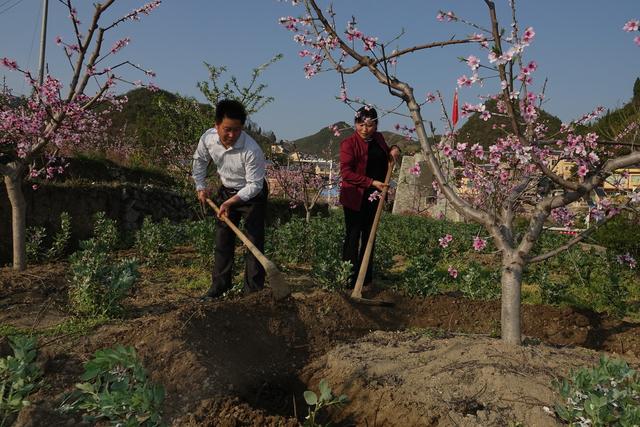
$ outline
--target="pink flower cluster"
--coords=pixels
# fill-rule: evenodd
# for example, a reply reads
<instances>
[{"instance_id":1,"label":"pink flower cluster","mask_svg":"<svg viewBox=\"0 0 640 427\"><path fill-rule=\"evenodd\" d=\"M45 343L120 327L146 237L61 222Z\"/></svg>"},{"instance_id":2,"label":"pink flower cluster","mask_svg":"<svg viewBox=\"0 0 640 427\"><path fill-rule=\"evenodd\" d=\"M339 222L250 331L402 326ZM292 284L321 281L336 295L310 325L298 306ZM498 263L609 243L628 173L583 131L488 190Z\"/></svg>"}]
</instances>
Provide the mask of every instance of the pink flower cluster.
<instances>
[{"instance_id":1,"label":"pink flower cluster","mask_svg":"<svg viewBox=\"0 0 640 427\"><path fill-rule=\"evenodd\" d=\"M606 218L610 218L616 215L620 212L620 208L609 198L604 198L599 200L596 204L596 206L591 209L589 213L592 219L597 222L601 221Z\"/></svg>"},{"instance_id":2,"label":"pink flower cluster","mask_svg":"<svg viewBox=\"0 0 640 427\"><path fill-rule=\"evenodd\" d=\"M573 227L575 224L575 220L576 214L572 211L566 207L561 207L552 210L550 216L553 221L565 227Z\"/></svg>"},{"instance_id":3,"label":"pink flower cluster","mask_svg":"<svg viewBox=\"0 0 640 427\"><path fill-rule=\"evenodd\" d=\"M479 237L480 236L474 236L472 245L473 249L477 251L481 251L485 249L487 245L487 241L486 240Z\"/></svg>"},{"instance_id":4,"label":"pink flower cluster","mask_svg":"<svg viewBox=\"0 0 640 427\"><path fill-rule=\"evenodd\" d=\"M436 15L436 19L440 22L444 22L446 20L447 22L456 21L457 19L456 15L451 11L441 11Z\"/></svg>"},{"instance_id":5,"label":"pink flower cluster","mask_svg":"<svg viewBox=\"0 0 640 427\"><path fill-rule=\"evenodd\" d=\"M627 32L636 32L640 31L640 20L634 19L635 20L630 20L623 26L623 30ZM640 46L640 36L636 36L635 38L634 36L634 43L639 46Z\"/></svg>"},{"instance_id":6,"label":"pink flower cluster","mask_svg":"<svg viewBox=\"0 0 640 427\"><path fill-rule=\"evenodd\" d=\"M398 123L394 124L394 129L399 132L404 136L406 140L411 140L416 131L416 127L410 127L406 125L401 125Z\"/></svg>"},{"instance_id":7,"label":"pink flower cluster","mask_svg":"<svg viewBox=\"0 0 640 427\"><path fill-rule=\"evenodd\" d=\"M114 54L126 46L130 43L130 38L129 37L118 40L111 48L109 53Z\"/></svg>"},{"instance_id":8,"label":"pink flower cluster","mask_svg":"<svg viewBox=\"0 0 640 427\"><path fill-rule=\"evenodd\" d=\"M299 17L289 16L279 18L279 23L288 30L296 33L293 38L295 42L306 48L299 52L299 56L311 59L304 66L305 77L310 78L316 75L321 71L324 64L331 52L337 50L339 46L339 40L333 36L325 29L314 29L312 20L310 16ZM378 45L378 38L366 35L357 28L355 20L351 19L347 24L345 31L345 39L353 44L359 39L362 43L362 47L365 52L374 50ZM336 60L342 66L346 57L346 52L340 50L337 55L340 58ZM328 11L329 15L333 15L332 11ZM396 60L390 62L394 64Z\"/></svg>"},{"instance_id":9,"label":"pink flower cluster","mask_svg":"<svg viewBox=\"0 0 640 427\"><path fill-rule=\"evenodd\" d=\"M416 162L409 170L410 175L419 176L421 175L421 170L420 163Z\"/></svg>"},{"instance_id":10,"label":"pink flower cluster","mask_svg":"<svg viewBox=\"0 0 640 427\"><path fill-rule=\"evenodd\" d=\"M625 253L627 254L617 256L617 262L622 265L626 265L631 269L635 269L635 268L637 264L635 259L628 253Z\"/></svg>"},{"instance_id":11,"label":"pink flower cluster","mask_svg":"<svg viewBox=\"0 0 640 427\"><path fill-rule=\"evenodd\" d=\"M447 248L449 245L453 240L453 236L449 234L446 234L446 235L438 239L440 247L445 248Z\"/></svg>"}]
</instances>

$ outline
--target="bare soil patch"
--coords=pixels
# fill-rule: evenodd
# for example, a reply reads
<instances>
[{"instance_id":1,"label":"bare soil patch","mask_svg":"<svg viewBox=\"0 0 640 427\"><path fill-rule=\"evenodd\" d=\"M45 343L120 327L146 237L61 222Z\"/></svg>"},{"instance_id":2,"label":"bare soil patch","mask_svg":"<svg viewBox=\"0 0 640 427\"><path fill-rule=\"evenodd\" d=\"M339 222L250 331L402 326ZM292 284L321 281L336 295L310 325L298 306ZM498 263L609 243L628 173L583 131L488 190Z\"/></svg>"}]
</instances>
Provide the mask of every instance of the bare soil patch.
<instances>
[{"instance_id":1,"label":"bare soil patch","mask_svg":"<svg viewBox=\"0 0 640 427\"><path fill-rule=\"evenodd\" d=\"M319 380L326 377L336 393L346 393L351 401L342 410L325 413L336 425L507 425L514 421L529 425L554 425L557 421L542 410L556 400L551 381L577 367L594 365L600 352L617 353L633 364L640 349L640 325L581 310L543 306L523 306L523 330L527 339L525 347L509 347L493 337L499 330L499 302L468 301L455 294L426 298L411 298L385 290L367 296L395 301L394 308L366 306L352 303L344 293L322 291L303 278L294 278L300 283L291 297L281 302L274 302L268 289L255 294L202 304L196 299L202 292L179 287L180 275L145 271L142 284L126 302L127 317L99 326L86 335L51 332L40 339L39 363L43 366L48 387L41 389L32 399L34 405L20 413L16 425L74 425L81 420L55 413L64 392L72 389L83 369L82 364L97 350L117 343L134 346L153 380L163 384L167 392L164 413L167 423L178 426L296 426L308 411L301 394L308 389L316 390ZM23 273L0 269L0 325L47 330L71 318L66 303L65 264L33 266ZM5 340L0 340L0 356L9 353Z\"/></svg>"}]
</instances>

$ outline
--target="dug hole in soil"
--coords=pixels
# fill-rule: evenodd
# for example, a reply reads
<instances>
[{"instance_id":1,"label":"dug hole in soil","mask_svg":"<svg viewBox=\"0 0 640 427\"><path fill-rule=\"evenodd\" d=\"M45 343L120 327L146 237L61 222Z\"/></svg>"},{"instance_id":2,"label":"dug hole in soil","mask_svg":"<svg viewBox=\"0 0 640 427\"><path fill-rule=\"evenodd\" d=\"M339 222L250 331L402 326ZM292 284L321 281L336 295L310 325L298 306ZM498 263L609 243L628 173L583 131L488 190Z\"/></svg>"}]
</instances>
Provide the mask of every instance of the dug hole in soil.
<instances>
[{"instance_id":1,"label":"dug hole in soil","mask_svg":"<svg viewBox=\"0 0 640 427\"><path fill-rule=\"evenodd\" d=\"M500 426L516 423L539 426L561 424L543 408L552 408L558 397L551 383L579 367L596 365L600 352L618 353L634 366L640 345L639 325L569 308L542 306L523 306L523 333L527 337L522 347L509 346L489 336L499 330L499 301L470 301L451 294L427 298L410 298L386 290L365 296L394 301L394 308L354 304L345 293L322 291L308 285L295 286L293 295L280 302L274 302L269 289L233 299L202 303L197 299L201 292L180 290L170 281L143 285L125 303L129 317L98 327L86 336L41 337L38 361L44 369L46 386L30 397L33 404L19 413L15 426L80 425L80 416L59 415L56 410L64 393L72 390L83 370L82 364L97 350L117 344L134 346L152 380L165 386L164 421L173 426L297 426L308 413L302 392L309 389L317 392L320 379L326 379L335 395L346 394L350 401L342 408L331 408L321 414L321 421L340 426L427 426L431 425ZM0 324L44 328L67 318L64 265L34 266L26 274L0 269ZM0 356L10 353L5 339L0 346Z\"/></svg>"}]
</instances>

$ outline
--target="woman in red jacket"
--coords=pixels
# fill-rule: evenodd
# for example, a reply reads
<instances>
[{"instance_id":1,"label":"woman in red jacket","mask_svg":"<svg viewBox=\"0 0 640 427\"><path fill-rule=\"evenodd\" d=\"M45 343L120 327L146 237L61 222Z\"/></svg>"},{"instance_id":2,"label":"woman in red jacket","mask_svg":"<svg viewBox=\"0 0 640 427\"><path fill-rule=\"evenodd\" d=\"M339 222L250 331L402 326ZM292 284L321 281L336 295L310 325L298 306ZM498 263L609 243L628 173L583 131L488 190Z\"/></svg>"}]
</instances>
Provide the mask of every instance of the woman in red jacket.
<instances>
[{"instance_id":1,"label":"woman in red jacket","mask_svg":"<svg viewBox=\"0 0 640 427\"><path fill-rule=\"evenodd\" d=\"M382 134L377 131L378 118L376 110L369 106L365 106L356 111L355 122L355 131L352 135L341 142L340 151L340 170L341 174L340 201L344 209L345 225L345 237L343 247L343 261L350 261L353 267L350 285L354 286L370 233L378 203L378 199L369 200L375 191L381 192L384 188L384 180L386 175L390 157L397 158L401 152L397 146L388 147ZM372 265L371 260L368 265L364 285L370 285L372 281Z\"/></svg>"}]
</instances>

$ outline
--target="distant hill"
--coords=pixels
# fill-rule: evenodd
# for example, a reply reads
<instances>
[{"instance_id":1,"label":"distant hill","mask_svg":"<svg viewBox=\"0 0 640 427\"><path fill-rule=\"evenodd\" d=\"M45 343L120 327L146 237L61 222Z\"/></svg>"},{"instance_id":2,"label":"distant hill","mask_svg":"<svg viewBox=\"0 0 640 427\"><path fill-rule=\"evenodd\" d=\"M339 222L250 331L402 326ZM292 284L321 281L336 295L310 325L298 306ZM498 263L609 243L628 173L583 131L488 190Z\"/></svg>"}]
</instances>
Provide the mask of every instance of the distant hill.
<instances>
[{"instance_id":1,"label":"distant hill","mask_svg":"<svg viewBox=\"0 0 640 427\"><path fill-rule=\"evenodd\" d=\"M124 131L127 137L134 141L137 148L145 151L149 154L148 159L153 159L154 164L163 157L162 146L167 141L168 127L167 118L163 116L162 111L158 105L160 101L171 104L178 103L179 96L165 90L151 91L145 88L135 88L124 95L129 99L123 106L122 110L112 113L112 132ZM275 136L272 132L264 134L258 125L248 119L245 129L267 152L271 143L275 141ZM199 137L208 128L214 126L214 109L211 105L201 102L198 106L205 119L205 126L189 137L193 140L194 151Z\"/></svg>"},{"instance_id":2,"label":"distant hill","mask_svg":"<svg viewBox=\"0 0 640 427\"><path fill-rule=\"evenodd\" d=\"M354 127L342 121L335 124L341 132L341 136L335 136L332 130L328 127L324 127L314 134L291 141L290 144L294 145L299 152L322 157L328 157L336 159L339 157L339 148L340 142L354 132ZM404 154L412 154L418 151L420 147L418 143L414 141L408 141L404 136L388 131L381 131L388 145L398 145Z\"/></svg>"},{"instance_id":3,"label":"distant hill","mask_svg":"<svg viewBox=\"0 0 640 427\"><path fill-rule=\"evenodd\" d=\"M510 130L510 123L508 118L494 115L487 121L481 120L479 113L473 113L462 127L458 131L460 140L472 144L477 143L486 148L491 145L495 144L497 139L505 136L504 130L501 130L501 125L505 125L505 129ZM559 131L562 122L559 118L541 110L540 115L541 122L545 123L551 134ZM486 102L487 111L493 112L497 111L495 99Z\"/></svg>"},{"instance_id":4,"label":"distant hill","mask_svg":"<svg viewBox=\"0 0 640 427\"><path fill-rule=\"evenodd\" d=\"M595 131L603 140L611 140L624 130L631 121L637 121L640 117L640 78L637 78L634 83L633 90L633 95L630 101L621 107L613 110L607 110L604 116L594 122L589 128L590 131ZM640 135L636 132L631 132L620 139L626 142L631 142L640 143Z\"/></svg>"}]
</instances>

